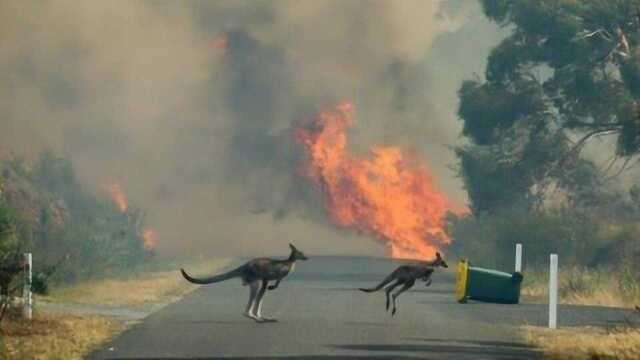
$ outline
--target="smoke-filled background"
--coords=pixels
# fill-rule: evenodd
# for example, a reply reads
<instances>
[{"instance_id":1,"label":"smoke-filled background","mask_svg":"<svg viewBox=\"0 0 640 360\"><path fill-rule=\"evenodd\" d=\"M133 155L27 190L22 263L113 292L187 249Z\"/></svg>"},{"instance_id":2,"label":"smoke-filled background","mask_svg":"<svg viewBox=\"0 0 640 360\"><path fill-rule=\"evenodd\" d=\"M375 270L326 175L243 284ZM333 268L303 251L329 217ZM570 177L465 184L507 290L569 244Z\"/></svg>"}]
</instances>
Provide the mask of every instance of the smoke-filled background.
<instances>
[{"instance_id":1,"label":"smoke-filled background","mask_svg":"<svg viewBox=\"0 0 640 360\"><path fill-rule=\"evenodd\" d=\"M257 255L287 252L286 243L293 242L308 253L382 255L385 247L373 245L368 237L334 228L326 219L318 191L296 173L302 154L292 135L295 126L309 122L320 109L345 99L355 104L357 122L350 134L355 152L362 151L372 144L391 144L412 147L423 154L440 188L458 205L466 204L466 195L454 172L455 156L449 147L457 142L461 124L456 118L457 90L461 80L483 72L487 53L504 35L499 28L484 18L476 1L322 1L109 1L56 1L36 2L0 1L0 146L5 150L31 158L47 147L71 160L83 185L107 198L106 186L117 181L131 202L147 212L147 221L157 229L160 254Z\"/></svg>"}]
</instances>

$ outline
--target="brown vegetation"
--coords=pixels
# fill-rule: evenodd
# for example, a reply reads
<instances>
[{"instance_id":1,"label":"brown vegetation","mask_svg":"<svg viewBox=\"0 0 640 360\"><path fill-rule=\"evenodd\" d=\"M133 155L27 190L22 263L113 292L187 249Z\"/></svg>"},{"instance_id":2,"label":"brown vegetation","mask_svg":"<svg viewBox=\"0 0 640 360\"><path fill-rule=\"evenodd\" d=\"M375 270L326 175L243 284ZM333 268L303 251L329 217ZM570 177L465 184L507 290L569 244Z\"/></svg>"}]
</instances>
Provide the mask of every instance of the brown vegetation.
<instances>
[{"instance_id":1,"label":"brown vegetation","mask_svg":"<svg viewBox=\"0 0 640 360\"><path fill-rule=\"evenodd\" d=\"M602 268L598 269L592 269L576 267L561 270L559 276L559 292L560 302L565 304L588 305L593 305L631 308L640 303L640 283L626 270L615 270ZM531 270L526 272L521 294L526 301L545 302L548 298L548 271Z\"/></svg>"},{"instance_id":2,"label":"brown vegetation","mask_svg":"<svg viewBox=\"0 0 640 360\"><path fill-rule=\"evenodd\" d=\"M37 314L32 321L17 320L6 322L0 330L2 334L0 344L0 355L4 352L7 359L62 359L67 360L82 359L85 354L124 329L124 325L120 322L108 318L96 316L82 316Z\"/></svg>"},{"instance_id":3,"label":"brown vegetation","mask_svg":"<svg viewBox=\"0 0 640 360\"><path fill-rule=\"evenodd\" d=\"M36 316L29 322L20 319L17 313L19 309L14 307L13 314L0 326L0 359L81 359L85 355L126 328L124 323L115 319L101 316L82 316L62 314L48 314L37 308ZM162 304L178 298L197 288L183 280L178 271L166 269L176 268L178 264L157 262L148 264L148 268L132 274L80 283L76 285L53 289L48 297L39 297L40 300L70 303L77 303L125 307L147 304ZM196 273L209 273L218 271L229 263L230 259L214 259L190 264L187 267Z\"/></svg>"},{"instance_id":4,"label":"brown vegetation","mask_svg":"<svg viewBox=\"0 0 640 360\"><path fill-rule=\"evenodd\" d=\"M197 287L185 281L177 269L168 271L140 272L126 277L112 278L85 282L75 285L54 289L49 296L42 298L49 301L104 305L113 306L133 306L152 303L160 303L184 295ZM220 269L229 263L229 259L215 259L207 261L201 261L189 267L193 272L209 273Z\"/></svg>"},{"instance_id":5,"label":"brown vegetation","mask_svg":"<svg viewBox=\"0 0 640 360\"><path fill-rule=\"evenodd\" d=\"M604 329L589 327L567 328L553 330L544 328L528 326L523 329L525 338L527 342L541 349L546 359L561 359L565 360L580 359L604 359L635 360L640 358L640 331L636 329L620 329L608 332Z\"/></svg>"}]
</instances>

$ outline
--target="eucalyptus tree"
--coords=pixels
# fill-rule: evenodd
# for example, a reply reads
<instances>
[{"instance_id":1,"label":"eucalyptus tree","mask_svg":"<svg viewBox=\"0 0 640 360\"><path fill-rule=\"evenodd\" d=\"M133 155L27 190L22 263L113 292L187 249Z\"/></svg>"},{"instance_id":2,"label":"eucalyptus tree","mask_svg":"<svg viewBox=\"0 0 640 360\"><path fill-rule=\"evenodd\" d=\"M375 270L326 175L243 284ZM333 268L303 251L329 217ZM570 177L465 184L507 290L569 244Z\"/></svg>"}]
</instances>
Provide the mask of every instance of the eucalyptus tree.
<instances>
[{"instance_id":1,"label":"eucalyptus tree","mask_svg":"<svg viewBox=\"0 0 640 360\"><path fill-rule=\"evenodd\" d=\"M579 173L585 177L584 185L601 181L601 170L579 156L588 140L601 136L614 136L616 146L611 155L612 163L621 159L619 169L632 165L640 149L640 2L628 0L480 0L485 14L488 18L509 30L509 34L488 56L485 76L465 81L459 90L460 103L459 116L463 122L463 134L469 143L456 149L460 162L460 172L467 187L474 211L479 212L491 211L516 202L530 208L542 202L550 187L568 188L581 185Z\"/></svg>"}]
</instances>

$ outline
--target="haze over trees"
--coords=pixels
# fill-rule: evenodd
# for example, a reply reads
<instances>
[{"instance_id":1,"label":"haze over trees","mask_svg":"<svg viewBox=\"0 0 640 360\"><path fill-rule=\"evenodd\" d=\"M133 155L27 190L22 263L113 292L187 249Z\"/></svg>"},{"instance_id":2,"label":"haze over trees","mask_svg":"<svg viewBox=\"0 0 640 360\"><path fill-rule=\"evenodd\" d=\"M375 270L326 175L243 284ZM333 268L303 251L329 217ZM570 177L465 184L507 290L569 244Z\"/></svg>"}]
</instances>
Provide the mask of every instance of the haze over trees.
<instances>
[{"instance_id":1,"label":"haze over trees","mask_svg":"<svg viewBox=\"0 0 640 360\"><path fill-rule=\"evenodd\" d=\"M69 160L59 157L48 151L43 151L37 160L30 164L10 154L0 160L0 260L12 258L24 252L33 252L35 272L50 273L55 265L60 264L53 276L60 280L69 282L101 275L106 271L134 265L145 259L145 254L140 237L143 223L142 213L132 210L125 214L107 197L101 198L90 192L79 183Z\"/></svg>"},{"instance_id":2,"label":"haze over trees","mask_svg":"<svg viewBox=\"0 0 640 360\"><path fill-rule=\"evenodd\" d=\"M636 156L640 151L640 6L637 1L511 0L481 0L485 16L512 32L489 55L484 76L464 81L459 90L459 116L463 123L462 134L467 142L455 150L460 161L459 173L465 183L474 217L453 220L453 233L462 241L457 246L461 249L482 248L473 244L473 235L479 243L484 235L489 245L487 251L510 251L516 241L528 242L529 247L541 260L548 251L557 251L573 261L586 264L607 262L617 255L633 258L640 254L634 240L640 233L635 223L640 217L638 184L626 189L616 184L616 177L637 162ZM613 137L615 145L606 164L598 164L584 154L584 147L596 137Z\"/></svg>"},{"instance_id":3,"label":"haze over trees","mask_svg":"<svg viewBox=\"0 0 640 360\"><path fill-rule=\"evenodd\" d=\"M634 166L640 147L640 15L637 1L571 0L480 0L485 16L510 34L489 54L485 74L465 81L459 88L463 143L455 149L472 212L469 216L450 217L449 230L454 240L450 250L488 262L512 258L513 244L519 240L527 245L527 257L544 261L549 251L559 252L565 259L584 264L608 263L623 257L635 262L640 212L640 186L620 186L617 175ZM243 232L246 219L237 215L246 212L245 203L257 203L258 214L274 208L276 214L294 213L307 192L290 185L295 154L279 146L289 125L280 115L292 111L288 99L314 81L294 81L284 54L308 54L307 40L297 51L282 51L286 39L273 49L242 31L227 34L228 49L213 49L215 59L233 56L234 61L220 62L220 71L235 74L223 90L214 90L205 83L195 95L186 91L186 109L200 109L191 114L193 131L180 134L179 157L171 151L171 166L156 166L145 176L172 181L142 188L146 198L185 202L182 209L199 208L208 211L163 211L166 224L181 223L180 232L201 226L217 214L216 226L232 221L247 237L258 232ZM11 156L0 161L0 256L8 251L40 248L35 264L54 263L69 253L66 280L99 274L104 269L135 263L145 255L141 246L142 214L135 211L123 213L110 200L97 197L79 184L70 161L46 151L33 165ZM379 112L383 117L360 128L381 124L379 132L398 131L392 138L427 136L429 127L418 126L428 107L413 114L378 108L382 95L373 96L362 104L368 115ZM424 85L413 74L412 66L392 76L392 85L411 98L409 103L420 103ZM215 125L207 109L218 91L231 100L230 112L243 120ZM199 195L213 183L215 190L226 189L230 171L246 182L222 207L210 198ZM609 153L609 162L596 162L583 151L590 143L606 137L616 146L600 151ZM114 159L166 159L156 155L156 145L145 147L154 157L131 157L127 146L90 149L114 152ZM332 86L351 67L329 66L317 73ZM371 63L372 74L364 84L377 84L388 61L386 53L383 61ZM229 149L218 148L209 136L233 129ZM339 53L340 64L354 61L341 50L348 42L309 66L313 68ZM416 118L410 132L385 121L398 117ZM162 149L172 149L174 123L168 120L160 139L169 139ZM254 94L271 94L283 82L290 88L273 99L265 95L256 103ZM228 161L233 169L210 166L213 160L204 154L222 152L216 161ZM162 83L169 90L190 66L175 66L181 71ZM83 116L70 122L69 129L91 128ZM380 49L387 49L375 30L370 37ZM314 85L300 109L316 98ZM357 51L366 60L372 46L366 45ZM157 103L152 96L140 100L152 109ZM368 92L386 94L387 90L367 85ZM103 109L88 102L92 114L102 114ZM47 74L58 68L41 60ZM141 29L143 35L137 37L148 43L147 27ZM351 12L337 11L350 24ZM112 167L91 162L87 169ZM273 223L265 222L266 230L278 232ZM303 23L302 29L315 36L317 32ZM102 42L89 44L103 53ZM164 38L153 45L164 51ZM360 8L353 7L353 15L363 16ZM140 121L145 130L154 121ZM392 108L405 108L405 99ZM195 50L211 52L210 45ZM303 71L306 80L315 72ZM171 106L165 119L173 119ZM429 99L440 99L434 90ZM275 186L264 179L278 179ZM329 88L319 81L318 90ZM249 84L253 92L241 91ZM27 47L38 49L39 41ZM158 78L164 81L164 69ZM211 15L222 16L212 9Z\"/></svg>"}]
</instances>

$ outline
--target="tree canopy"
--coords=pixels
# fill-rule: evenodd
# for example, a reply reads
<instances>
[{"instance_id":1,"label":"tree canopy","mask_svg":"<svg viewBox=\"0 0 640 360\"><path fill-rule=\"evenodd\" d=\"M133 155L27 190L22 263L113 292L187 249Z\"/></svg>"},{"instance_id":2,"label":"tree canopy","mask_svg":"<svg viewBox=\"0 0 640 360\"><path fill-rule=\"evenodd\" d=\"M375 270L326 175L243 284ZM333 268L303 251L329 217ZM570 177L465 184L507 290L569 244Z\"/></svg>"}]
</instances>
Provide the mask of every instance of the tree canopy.
<instances>
[{"instance_id":1,"label":"tree canopy","mask_svg":"<svg viewBox=\"0 0 640 360\"><path fill-rule=\"evenodd\" d=\"M487 212L516 202L531 207L541 202L543 191L549 183L573 191L589 182L594 186L602 171L580 157L580 152L590 139L604 135L616 137L615 159L623 159L624 165L631 165L631 158L640 152L640 11L638 1L622 0L480 0L485 14L489 19L510 30L510 34L488 56L485 77L465 81L459 91L460 102L459 116L464 123L462 132L469 144L457 148L462 177L465 182L474 212Z\"/></svg>"}]
</instances>

